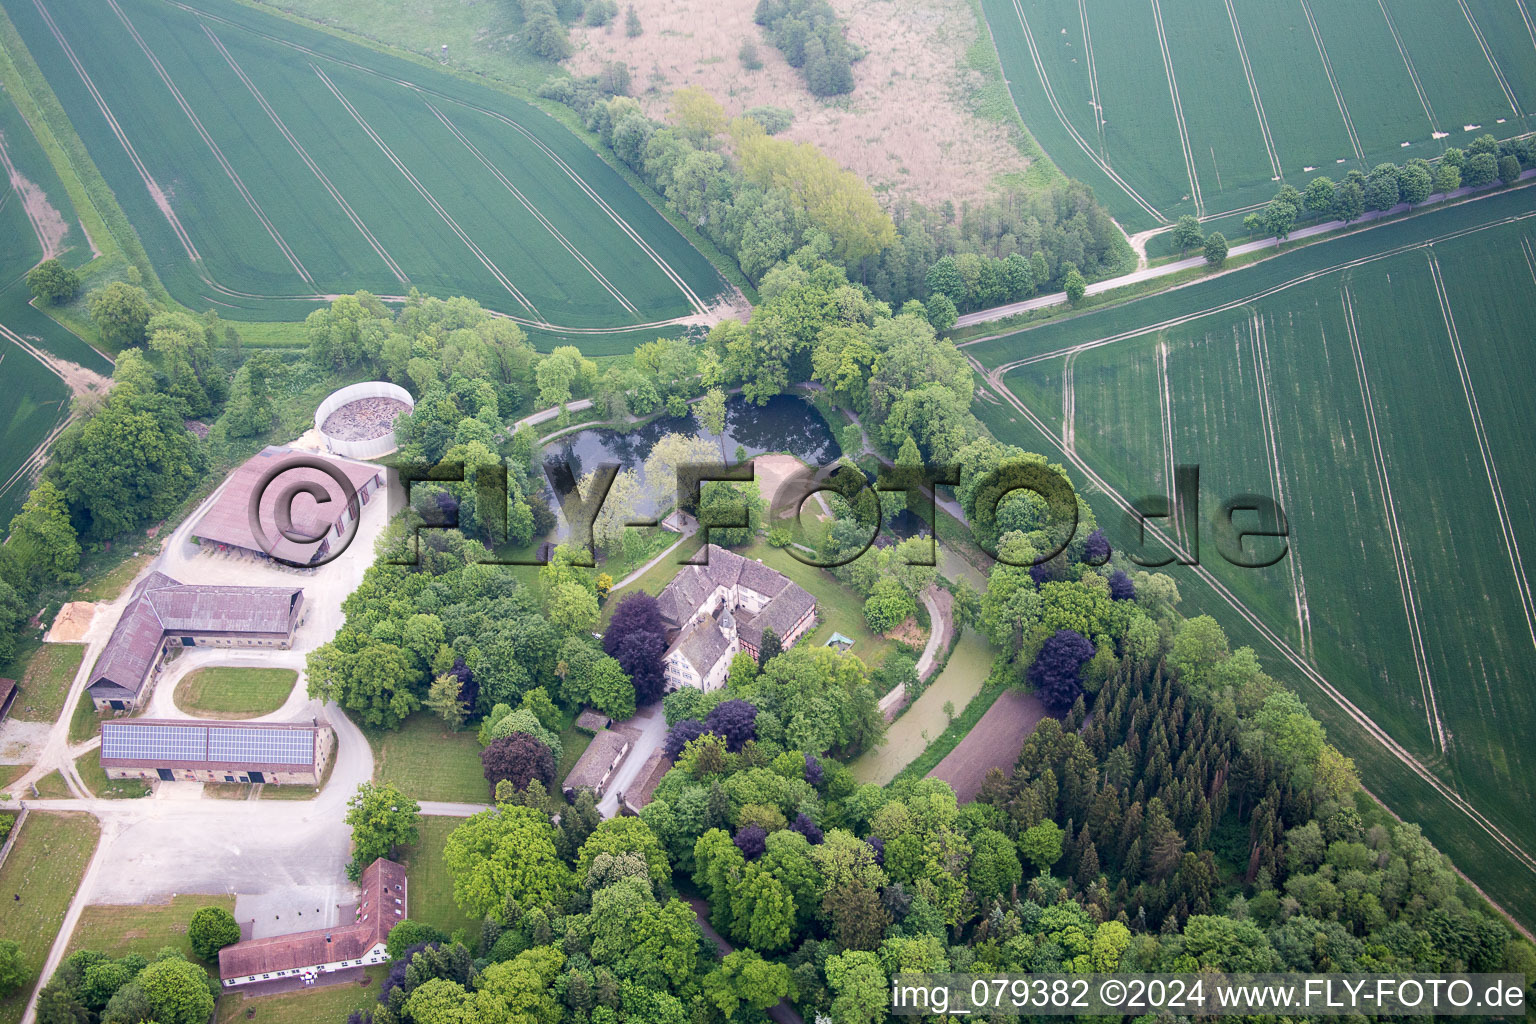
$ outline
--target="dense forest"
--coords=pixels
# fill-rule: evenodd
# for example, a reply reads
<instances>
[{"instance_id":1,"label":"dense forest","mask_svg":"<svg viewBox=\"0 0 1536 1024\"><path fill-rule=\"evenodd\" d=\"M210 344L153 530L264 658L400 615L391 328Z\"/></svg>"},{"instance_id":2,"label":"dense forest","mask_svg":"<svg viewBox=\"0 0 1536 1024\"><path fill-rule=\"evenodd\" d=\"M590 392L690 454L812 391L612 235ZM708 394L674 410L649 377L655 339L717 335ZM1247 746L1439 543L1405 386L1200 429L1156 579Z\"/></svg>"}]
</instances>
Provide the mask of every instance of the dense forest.
<instances>
[{"instance_id":1,"label":"dense forest","mask_svg":"<svg viewBox=\"0 0 1536 1024\"><path fill-rule=\"evenodd\" d=\"M1120 232L1085 185L1063 179L1041 187L1006 190L982 205L934 210L906 200L883 210L866 184L810 145L773 138L753 115L730 120L718 103L700 90L688 87L674 94L672 124L659 124L646 117L634 99L605 92L602 80L559 77L542 86L540 94L572 106L612 153L664 197L671 209L732 258L751 282L760 283L771 268L808 244L842 266L881 300L896 304L928 298L936 290L928 278L931 267L945 257L971 257L988 281L965 302L1013 301L1062 282L1072 270L1099 277L1134 264L1134 257ZM1028 277L1020 276L1006 257L1026 253Z\"/></svg>"},{"instance_id":2,"label":"dense forest","mask_svg":"<svg viewBox=\"0 0 1536 1024\"><path fill-rule=\"evenodd\" d=\"M1069 672L1077 690L1056 695L1062 718L1045 720L1028 740L1011 776L994 771L977 802L962 807L943 781L902 777L889 787L856 784L840 758L872 740L815 693L858 693L862 669L851 657L799 648L733 670L725 691L668 697L674 763L640 816L599 821L590 793L553 819L543 783L498 788L499 809L468 820L449 837L445 855L460 906L486 923L477 946L412 922L390 939L395 962L371 1017L376 1024L756 1021L782 997L843 1023L885 1020L889 976L899 971L1536 971L1536 953L1483 907L1414 826L1392 821L1359 788L1351 763L1336 752L1299 700L1261 672L1249 649L1231 650L1213 620L1179 618L1172 583L1146 574L1126 587L1121 569L1072 561L1060 579L1020 580L1019 588L1117 592L1124 619L1155 624L1149 649L1104 633L1112 658L1086 653ZM1061 636L1081 636L1066 626L1048 634L1037 657L1021 648L998 659L993 685L1026 684ZM705 917L735 950L722 956L702 936L685 893L702 895Z\"/></svg>"}]
</instances>

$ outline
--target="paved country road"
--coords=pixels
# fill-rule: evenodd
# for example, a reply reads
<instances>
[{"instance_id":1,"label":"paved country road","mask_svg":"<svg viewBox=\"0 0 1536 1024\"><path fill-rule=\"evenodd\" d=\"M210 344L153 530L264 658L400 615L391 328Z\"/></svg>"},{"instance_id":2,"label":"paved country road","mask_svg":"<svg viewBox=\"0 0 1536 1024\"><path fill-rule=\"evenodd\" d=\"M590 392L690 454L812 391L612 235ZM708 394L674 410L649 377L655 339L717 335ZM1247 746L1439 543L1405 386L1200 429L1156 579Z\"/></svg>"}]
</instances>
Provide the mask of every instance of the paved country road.
<instances>
[{"instance_id":1,"label":"paved country road","mask_svg":"<svg viewBox=\"0 0 1536 1024\"><path fill-rule=\"evenodd\" d=\"M1097 295L1116 289L1175 274L1206 265L1202 254L1153 267L1145 267L1121 276L1088 284L1086 295ZM955 326L960 328L997 320L1048 307L1064 304L1068 301L1064 292L1055 292L1022 301L964 314L957 318ZM1401 204L1386 211L1370 211L1351 223L1335 220L1309 225L1291 232L1287 240L1291 242L1409 212L1409 204ZM1229 258L1279 246L1278 238L1268 238L1232 245L1229 250ZM1500 187L1496 185L1477 188L1465 187L1448 194L1434 194L1426 200L1426 204L1463 198L1478 192ZM1536 177L1536 168L1521 173L1520 181ZM961 343L961 347L988 339L972 339Z\"/></svg>"}]
</instances>

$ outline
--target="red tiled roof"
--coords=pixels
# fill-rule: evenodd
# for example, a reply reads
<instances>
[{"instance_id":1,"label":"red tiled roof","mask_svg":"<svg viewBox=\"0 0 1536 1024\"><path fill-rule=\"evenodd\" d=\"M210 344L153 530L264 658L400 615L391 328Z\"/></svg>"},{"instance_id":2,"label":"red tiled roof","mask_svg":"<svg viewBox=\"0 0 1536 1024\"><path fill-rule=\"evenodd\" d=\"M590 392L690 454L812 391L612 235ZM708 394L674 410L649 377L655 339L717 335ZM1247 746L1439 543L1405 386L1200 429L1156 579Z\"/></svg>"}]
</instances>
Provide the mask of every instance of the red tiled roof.
<instances>
[{"instance_id":1,"label":"red tiled roof","mask_svg":"<svg viewBox=\"0 0 1536 1024\"><path fill-rule=\"evenodd\" d=\"M361 958L376 945L385 942L392 927L406 916L406 871L400 864L381 858L364 870L360 883L361 892L355 923L347 926L245 941L222 948L219 955L220 977L225 980L288 971Z\"/></svg>"},{"instance_id":2,"label":"red tiled roof","mask_svg":"<svg viewBox=\"0 0 1536 1024\"><path fill-rule=\"evenodd\" d=\"M382 471L377 467L280 446L269 446L235 470L216 499L193 528L192 534L199 539L265 553L292 563L308 564L324 539L302 544L289 540L275 528L277 499L292 485L302 482L319 484L332 500L322 506L305 493L295 496L290 509L294 531L305 536L322 536L342 518L344 497L337 483L322 471L301 467L281 472L261 493L260 522L273 546L267 552L251 529L250 508L252 496L264 475L288 457L318 458L340 471L358 491Z\"/></svg>"}]
</instances>

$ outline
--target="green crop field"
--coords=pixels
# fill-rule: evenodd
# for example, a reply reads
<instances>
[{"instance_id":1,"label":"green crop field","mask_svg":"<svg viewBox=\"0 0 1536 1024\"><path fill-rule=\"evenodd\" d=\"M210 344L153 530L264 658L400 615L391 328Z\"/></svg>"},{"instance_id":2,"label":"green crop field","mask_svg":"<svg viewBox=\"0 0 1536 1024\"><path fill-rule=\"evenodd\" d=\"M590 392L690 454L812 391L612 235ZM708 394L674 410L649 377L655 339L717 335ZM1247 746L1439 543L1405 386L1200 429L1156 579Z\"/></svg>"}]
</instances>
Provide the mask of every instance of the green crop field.
<instances>
[{"instance_id":1,"label":"green crop field","mask_svg":"<svg viewBox=\"0 0 1536 1024\"><path fill-rule=\"evenodd\" d=\"M19 508L43 459L43 447L65 423L69 413L70 389L37 356L57 356L101 373L111 373L110 362L31 305L24 276L43 256L37 225L47 234L65 262L75 266L91 255L64 189L16 106L5 96L0 96L0 162L6 174L0 189L0 236L7 240L0 248L0 367L7 385L0 393L0 519L7 521Z\"/></svg>"},{"instance_id":2,"label":"green crop field","mask_svg":"<svg viewBox=\"0 0 1536 1024\"><path fill-rule=\"evenodd\" d=\"M1526 384L1536 372L1528 331L1536 310L1536 195L1525 188L1300 250L1208 282L967 347L1025 407L978 406L993 431L1026 447L1076 459L1098 478L1092 489L1133 498L1169 494L1172 466L1200 466L1201 562L1211 579L1177 570L1186 599L1256 645L1268 668L1300 689L1349 752L1371 767L1366 782L1404 795L1381 794L1405 817L1420 819L1438 844L1482 847L1453 856L1490 894L1530 921L1536 911L1536 823L1516 810L1536 799L1536 758L1524 740L1536 727L1536 705L1527 682L1536 672L1536 607L1530 586L1536 565L1536 447L1528 431L1536 406ZM1212 524L1224 499L1243 494L1272 495L1286 511L1290 532L1288 557L1266 569L1238 569L1216 553ZM1431 788L1387 754L1393 744L1445 787L1437 802L1420 791ZM1120 514L1100 513L1116 540L1131 540ZM1465 801L1488 828L1475 827L1455 802Z\"/></svg>"},{"instance_id":3,"label":"green crop field","mask_svg":"<svg viewBox=\"0 0 1536 1024\"><path fill-rule=\"evenodd\" d=\"M1210 218L1265 202L1281 180L1300 187L1316 173L1338 177L1348 170L1418 156L1432 158L1485 132L1505 139L1531 130L1530 114L1536 107L1536 26L1523 0L1297 0L1281 4L1260 0L1121 0L1093 5L1084 0L984 0L982 5L1020 113L1047 153L1068 175L1087 181L1125 228L1135 232L1189 213Z\"/></svg>"},{"instance_id":4,"label":"green crop field","mask_svg":"<svg viewBox=\"0 0 1536 1024\"><path fill-rule=\"evenodd\" d=\"M180 302L238 320L300 319L328 295L366 289L388 296L409 292L471 295L488 307L601 354L607 335L698 313L725 287L714 268L598 156L543 112L513 97L405 59L388 56L226 0L199 0L193 5L152 0L111 0L104 6L79 0L6 1L6 12L138 231L162 280Z\"/></svg>"}]
</instances>

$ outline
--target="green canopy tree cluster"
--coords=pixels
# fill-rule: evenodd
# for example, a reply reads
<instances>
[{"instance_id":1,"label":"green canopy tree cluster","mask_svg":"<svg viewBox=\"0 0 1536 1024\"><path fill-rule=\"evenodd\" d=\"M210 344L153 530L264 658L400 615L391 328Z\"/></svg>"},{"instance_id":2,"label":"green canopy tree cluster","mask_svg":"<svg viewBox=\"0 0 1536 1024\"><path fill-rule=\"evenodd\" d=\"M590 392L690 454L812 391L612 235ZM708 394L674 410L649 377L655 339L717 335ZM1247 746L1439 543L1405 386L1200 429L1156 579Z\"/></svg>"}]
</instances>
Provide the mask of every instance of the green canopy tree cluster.
<instances>
[{"instance_id":1,"label":"green canopy tree cluster","mask_svg":"<svg viewBox=\"0 0 1536 1024\"><path fill-rule=\"evenodd\" d=\"M865 183L810 146L772 137L774 118L728 118L718 103L694 87L674 95L672 124L661 124L646 117L635 100L605 92L598 79L559 76L541 86L540 95L569 105L613 153L665 198L670 208L735 259L743 274L754 283L807 244L841 264L880 299L897 305L918 298L937 330L953 325L956 308L1004 301L1027 292L1021 259L1028 265L1030 288L1063 281L1070 263L1091 277L1134 266L1134 253L1087 185L1063 179L1046 186L1012 189L981 203L933 208L901 199L885 211ZM809 29L811 14L821 0L769 0L757 10L791 35L788 53L806 56L802 70L831 85L846 81L838 70L846 44L822 40ZM963 257L964 296L929 286L929 270L946 257Z\"/></svg>"},{"instance_id":2,"label":"green canopy tree cluster","mask_svg":"<svg viewBox=\"0 0 1536 1024\"><path fill-rule=\"evenodd\" d=\"M185 959L176 949L166 947L151 961L135 953L116 960L99 951L83 949L70 953L38 995L37 1018L39 1024L134 1024L149 1021L170 1024L206 1024L213 1013L218 987L204 968Z\"/></svg>"}]
</instances>

